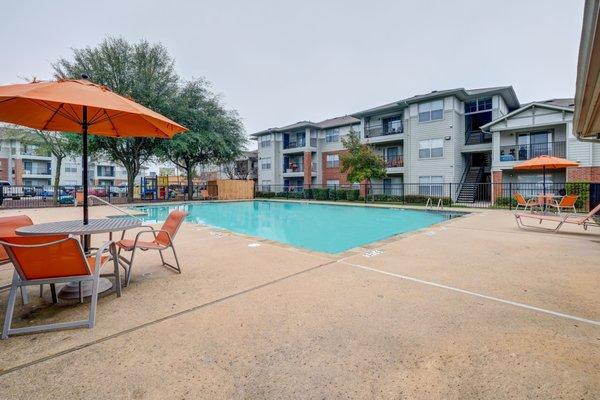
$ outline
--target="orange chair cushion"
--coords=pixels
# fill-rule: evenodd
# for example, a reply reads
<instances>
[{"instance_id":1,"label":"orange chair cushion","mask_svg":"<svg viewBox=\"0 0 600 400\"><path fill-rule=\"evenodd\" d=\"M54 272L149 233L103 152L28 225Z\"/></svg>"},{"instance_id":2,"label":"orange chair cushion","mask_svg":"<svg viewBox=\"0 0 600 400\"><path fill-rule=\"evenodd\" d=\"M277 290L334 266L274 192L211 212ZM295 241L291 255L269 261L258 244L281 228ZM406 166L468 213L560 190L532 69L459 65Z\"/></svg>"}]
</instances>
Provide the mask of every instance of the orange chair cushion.
<instances>
[{"instance_id":1,"label":"orange chair cushion","mask_svg":"<svg viewBox=\"0 0 600 400\"><path fill-rule=\"evenodd\" d=\"M137 248L148 249L160 249L164 248L164 246L156 242L144 241L137 241ZM134 247L134 240L128 239L123 239L116 243L118 247L119 247L126 251L131 251Z\"/></svg>"},{"instance_id":2,"label":"orange chair cushion","mask_svg":"<svg viewBox=\"0 0 600 400\"><path fill-rule=\"evenodd\" d=\"M81 247L76 239L70 237L70 239L48 246L33 248L10 247L13 253L17 263L16 267L24 278L29 280L38 279L45 279L83 275L89 275L85 263L85 259L81 251ZM53 242L68 238L60 234L51 236L22 236L2 237L0 240L13 244L30 245L40 244Z\"/></svg>"},{"instance_id":3,"label":"orange chair cushion","mask_svg":"<svg viewBox=\"0 0 600 400\"><path fill-rule=\"evenodd\" d=\"M175 239L174 238L180 226L188 214L187 212L179 210L174 210L168 215L167 219L161 228L161 229L170 233L171 239ZM159 232L156 238L156 242L163 245L170 245L169 235L164 232Z\"/></svg>"},{"instance_id":4,"label":"orange chair cushion","mask_svg":"<svg viewBox=\"0 0 600 400\"><path fill-rule=\"evenodd\" d=\"M29 216L23 215L18 216L0 217L0 237L16 236L15 230L20 227L32 225L33 223ZM9 258L7 253L4 247L0 245L0 263L6 262Z\"/></svg>"}]
</instances>

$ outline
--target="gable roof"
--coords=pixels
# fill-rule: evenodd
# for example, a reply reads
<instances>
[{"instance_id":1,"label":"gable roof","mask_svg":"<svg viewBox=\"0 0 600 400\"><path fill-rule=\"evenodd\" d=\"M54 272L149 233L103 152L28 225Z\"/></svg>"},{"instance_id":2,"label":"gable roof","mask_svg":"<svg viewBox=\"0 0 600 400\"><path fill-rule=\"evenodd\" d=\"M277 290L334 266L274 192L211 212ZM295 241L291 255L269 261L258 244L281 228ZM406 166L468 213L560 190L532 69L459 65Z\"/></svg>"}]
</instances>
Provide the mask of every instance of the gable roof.
<instances>
[{"instance_id":1,"label":"gable roof","mask_svg":"<svg viewBox=\"0 0 600 400\"><path fill-rule=\"evenodd\" d=\"M512 86L499 86L497 87L492 87L472 89L458 88L442 90L435 90L425 94L420 94L380 106L358 112L351 115L358 117L385 111L404 108L413 103L417 103L426 100L434 99L453 95L463 101L470 99L474 96L490 95L498 94L502 96L510 109L518 108L520 104Z\"/></svg>"},{"instance_id":2,"label":"gable roof","mask_svg":"<svg viewBox=\"0 0 600 400\"><path fill-rule=\"evenodd\" d=\"M306 128L326 129L336 127L358 124L360 123L360 120L354 117L347 115L343 116L327 119L317 123L310 121L302 121L289 125L282 127L276 127L254 133L249 136L257 137L266 134L276 132L281 132L290 131L295 129Z\"/></svg>"},{"instance_id":3,"label":"gable roof","mask_svg":"<svg viewBox=\"0 0 600 400\"><path fill-rule=\"evenodd\" d=\"M573 113L574 111L573 103L573 99L551 99L549 100L539 101L528 103L517 109L490 122L486 124L481 126L481 129L488 132L490 128L498 123L506 120L531 108L536 107L548 109L558 111L563 111Z\"/></svg>"}]
</instances>

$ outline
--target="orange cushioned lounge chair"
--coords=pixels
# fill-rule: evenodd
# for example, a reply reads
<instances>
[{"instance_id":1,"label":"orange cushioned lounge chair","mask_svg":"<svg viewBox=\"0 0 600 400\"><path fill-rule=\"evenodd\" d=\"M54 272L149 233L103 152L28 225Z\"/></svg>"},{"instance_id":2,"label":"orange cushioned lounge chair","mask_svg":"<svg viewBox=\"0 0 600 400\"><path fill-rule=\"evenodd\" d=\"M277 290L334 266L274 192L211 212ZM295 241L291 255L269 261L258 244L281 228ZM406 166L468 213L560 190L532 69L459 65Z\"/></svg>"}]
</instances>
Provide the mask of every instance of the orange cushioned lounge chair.
<instances>
[{"instance_id":1,"label":"orange cushioned lounge chair","mask_svg":"<svg viewBox=\"0 0 600 400\"><path fill-rule=\"evenodd\" d=\"M521 228L529 228L553 231L557 233L564 224L568 224L582 226L586 230L590 226L600 227L600 225L594 218L595 215L600 212L600 204L599 204L587 214L582 216L568 214L564 216L556 215L539 214L519 213L514 213L518 227ZM553 228L548 228L541 226L542 222L550 222L558 224ZM529 219L539 222L537 225L532 225L524 223L524 221Z\"/></svg>"},{"instance_id":2,"label":"orange cushioned lounge chair","mask_svg":"<svg viewBox=\"0 0 600 400\"><path fill-rule=\"evenodd\" d=\"M173 269L179 273L181 273L180 265L178 260L173 241L180 227L188 213L180 210L175 210L169 214L161 229L157 230L150 226L143 226L146 230L138 232L133 240L129 239L122 239L116 243L119 248L119 263L126 269L126 286L130 281L135 252L138 248L144 251L149 250L158 250L162 261L162 265ZM175 266L166 262L162 252L171 247L175 260ZM150 233L153 235L152 240L148 241L144 241L140 240L141 235ZM120 255L121 251L130 251L131 255L130 260Z\"/></svg>"},{"instance_id":3,"label":"orange cushioned lounge chair","mask_svg":"<svg viewBox=\"0 0 600 400\"><path fill-rule=\"evenodd\" d=\"M98 296L98 285L101 266L109 260L109 256L104 253L113 242L109 241L103 244L95 256L85 256L80 243L74 238L59 236L34 236L28 237L13 236L0 238L0 244L4 246L15 268L9 296L2 334L2 339L6 339L11 335L84 327L92 328L94 326ZM92 281L92 290L90 310L88 320L83 320L17 328L11 328L12 319L18 288L34 285L62 283Z\"/></svg>"}]
</instances>

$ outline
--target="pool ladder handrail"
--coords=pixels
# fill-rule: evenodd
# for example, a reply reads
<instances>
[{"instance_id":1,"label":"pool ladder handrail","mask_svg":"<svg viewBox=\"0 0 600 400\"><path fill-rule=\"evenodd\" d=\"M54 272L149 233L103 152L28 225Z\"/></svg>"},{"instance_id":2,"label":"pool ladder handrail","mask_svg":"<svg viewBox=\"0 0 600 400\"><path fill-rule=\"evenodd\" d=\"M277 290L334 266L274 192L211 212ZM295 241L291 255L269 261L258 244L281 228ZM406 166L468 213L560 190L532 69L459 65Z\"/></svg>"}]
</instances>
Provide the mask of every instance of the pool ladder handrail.
<instances>
[{"instance_id":1,"label":"pool ladder handrail","mask_svg":"<svg viewBox=\"0 0 600 400\"><path fill-rule=\"evenodd\" d=\"M433 208L433 201L431 197L430 196L427 200L426 204L425 206L427 210L432 210ZM444 210L444 207L443 200L440 198L437 203L436 210Z\"/></svg>"},{"instance_id":2,"label":"pool ladder handrail","mask_svg":"<svg viewBox=\"0 0 600 400\"><path fill-rule=\"evenodd\" d=\"M102 203L111 207L125 214L142 222L144 222L143 219L142 219L126 210L121 208L106 201L102 199L95 195L88 195L88 199L95 199Z\"/></svg>"}]
</instances>

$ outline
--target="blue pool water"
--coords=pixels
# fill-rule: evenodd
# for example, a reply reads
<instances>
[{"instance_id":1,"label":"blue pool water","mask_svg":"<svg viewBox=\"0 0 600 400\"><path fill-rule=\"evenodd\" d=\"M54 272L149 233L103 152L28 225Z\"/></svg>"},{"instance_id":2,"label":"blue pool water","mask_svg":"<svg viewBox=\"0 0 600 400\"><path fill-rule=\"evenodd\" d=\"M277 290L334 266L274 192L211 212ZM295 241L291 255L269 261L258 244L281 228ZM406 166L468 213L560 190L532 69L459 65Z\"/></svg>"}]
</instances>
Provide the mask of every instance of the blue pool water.
<instances>
[{"instance_id":1,"label":"blue pool water","mask_svg":"<svg viewBox=\"0 0 600 400\"><path fill-rule=\"evenodd\" d=\"M393 208L380 208L357 206L325 205L321 204L260 201L214 203L213 202L172 205L142 206L135 209L147 213L143 218L147 222L154 223L163 222L170 211L180 209L188 211L187 221L204 224L258 237L264 238L320 252L337 253L372 242L384 239L397 234L413 231L442 221L453 216L441 213Z\"/></svg>"}]
</instances>

